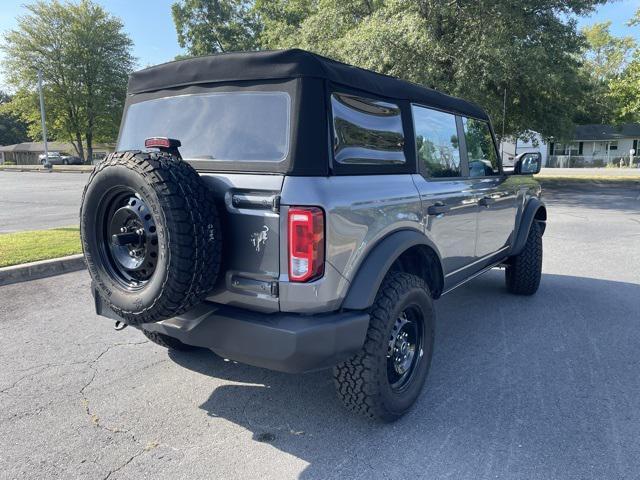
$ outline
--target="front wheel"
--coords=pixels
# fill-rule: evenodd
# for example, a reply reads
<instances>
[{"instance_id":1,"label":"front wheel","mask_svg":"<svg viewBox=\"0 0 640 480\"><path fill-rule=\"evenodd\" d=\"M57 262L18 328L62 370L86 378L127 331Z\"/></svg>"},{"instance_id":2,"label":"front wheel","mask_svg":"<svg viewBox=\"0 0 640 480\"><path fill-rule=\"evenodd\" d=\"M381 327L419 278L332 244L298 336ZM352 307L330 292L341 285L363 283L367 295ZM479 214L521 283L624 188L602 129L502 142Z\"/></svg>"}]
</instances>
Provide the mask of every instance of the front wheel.
<instances>
[{"instance_id":1,"label":"front wheel","mask_svg":"<svg viewBox=\"0 0 640 480\"><path fill-rule=\"evenodd\" d=\"M398 272L390 272L385 279L370 310L371 319L363 350L334 368L334 379L338 394L348 408L358 413L387 422L395 421L411 408L420 394L429 370L433 349L435 314L429 289L425 282L417 276Z\"/></svg>"},{"instance_id":2,"label":"front wheel","mask_svg":"<svg viewBox=\"0 0 640 480\"><path fill-rule=\"evenodd\" d=\"M509 292L520 295L533 295L538 290L541 278L543 250L542 245L542 231L538 222L534 221L531 226L524 248L519 254L510 258L507 264L505 272L506 285Z\"/></svg>"}]
</instances>

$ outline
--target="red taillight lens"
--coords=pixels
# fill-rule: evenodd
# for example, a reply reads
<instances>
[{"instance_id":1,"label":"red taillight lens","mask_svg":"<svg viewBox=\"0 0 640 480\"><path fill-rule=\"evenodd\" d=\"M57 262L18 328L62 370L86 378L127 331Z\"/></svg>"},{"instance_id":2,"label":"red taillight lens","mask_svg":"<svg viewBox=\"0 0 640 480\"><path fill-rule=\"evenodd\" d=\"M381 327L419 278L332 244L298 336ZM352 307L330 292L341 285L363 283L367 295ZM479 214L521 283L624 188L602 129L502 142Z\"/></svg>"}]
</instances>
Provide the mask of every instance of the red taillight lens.
<instances>
[{"instance_id":1,"label":"red taillight lens","mask_svg":"<svg viewBox=\"0 0 640 480\"><path fill-rule=\"evenodd\" d=\"M145 148L170 148L171 144L170 139L163 137L153 137L145 139Z\"/></svg>"},{"instance_id":2,"label":"red taillight lens","mask_svg":"<svg viewBox=\"0 0 640 480\"><path fill-rule=\"evenodd\" d=\"M289 262L289 281L304 282L316 279L323 275L324 267L324 214L320 208L312 207L290 207L288 214L288 228L289 240L288 244Z\"/></svg>"}]
</instances>

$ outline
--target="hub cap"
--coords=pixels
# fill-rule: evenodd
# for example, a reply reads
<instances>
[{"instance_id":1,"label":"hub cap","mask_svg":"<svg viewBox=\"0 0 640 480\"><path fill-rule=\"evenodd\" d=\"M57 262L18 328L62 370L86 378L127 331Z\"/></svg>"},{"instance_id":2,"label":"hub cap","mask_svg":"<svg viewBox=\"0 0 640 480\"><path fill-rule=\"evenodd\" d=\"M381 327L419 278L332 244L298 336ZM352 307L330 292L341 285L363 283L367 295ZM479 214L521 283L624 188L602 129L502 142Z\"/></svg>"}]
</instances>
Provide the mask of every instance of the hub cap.
<instances>
[{"instance_id":1,"label":"hub cap","mask_svg":"<svg viewBox=\"0 0 640 480\"><path fill-rule=\"evenodd\" d=\"M422 345L423 343L423 326L422 317L417 307L411 307L404 310L397 319L393 327L389 340L387 354L387 371L389 383L392 389L396 391L402 390L409 382L413 374L423 355Z\"/></svg>"},{"instance_id":2,"label":"hub cap","mask_svg":"<svg viewBox=\"0 0 640 480\"><path fill-rule=\"evenodd\" d=\"M106 258L106 264L112 276L128 289L134 289L142 287L151 277L155 271L158 258L158 242L156 225L150 211L143 198L138 194L130 190L126 190L113 194L107 200L102 211L103 218L102 250Z\"/></svg>"}]
</instances>

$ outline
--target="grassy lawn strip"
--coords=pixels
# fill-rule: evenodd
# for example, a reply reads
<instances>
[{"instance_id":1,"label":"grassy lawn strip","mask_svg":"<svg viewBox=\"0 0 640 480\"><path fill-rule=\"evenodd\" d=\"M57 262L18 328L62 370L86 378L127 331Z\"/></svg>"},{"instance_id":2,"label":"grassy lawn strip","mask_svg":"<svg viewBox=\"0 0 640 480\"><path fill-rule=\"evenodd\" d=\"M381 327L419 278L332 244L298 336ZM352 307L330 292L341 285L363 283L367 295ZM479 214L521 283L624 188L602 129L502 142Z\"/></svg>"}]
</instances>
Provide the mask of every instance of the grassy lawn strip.
<instances>
[{"instance_id":1,"label":"grassy lawn strip","mask_svg":"<svg viewBox=\"0 0 640 480\"><path fill-rule=\"evenodd\" d=\"M533 177L543 185L556 186L584 185L603 186L607 186L616 187L614 186L627 187L640 186L640 177L623 177L581 176L552 176L541 175Z\"/></svg>"},{"instance_id":2,"label":"grassy lawn strip","mask_svg":"<svg viewBox=\"0 0 640 480\"><path fill-rule=\"evenodd\" d=\"M57 258L82 252L78 227L65 227L46 230L30 231L4 234L0 234L0 267L4 267L41 260Z\"/></svg>"}]
</instances>

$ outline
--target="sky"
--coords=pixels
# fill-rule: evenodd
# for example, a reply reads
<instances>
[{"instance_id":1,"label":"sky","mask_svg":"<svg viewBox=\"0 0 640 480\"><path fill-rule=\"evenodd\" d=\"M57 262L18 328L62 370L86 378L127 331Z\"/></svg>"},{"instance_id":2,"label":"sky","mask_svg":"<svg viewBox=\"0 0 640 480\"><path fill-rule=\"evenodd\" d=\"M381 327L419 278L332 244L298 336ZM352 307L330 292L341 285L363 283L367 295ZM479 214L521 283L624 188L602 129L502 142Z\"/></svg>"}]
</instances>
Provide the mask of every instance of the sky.
<instances>
[{"instance_id":1,"label":"sky","mask_svg":"<svg viewBox=\"0 0 640 480\"><path fill-rule=\"evenodd\" d=\"M125 29L134 42L134 55L140 68L172 60L177 54L184 53L177 43L177 37L170 10L172 3L176 0L96 0L108 11L121 19L124 23ZM640 0L618 0L599 7L593 14L588 17L577 19L580 27L607 20L612 20L611 32L618 36L629 35L634 37L640 45L640 26L632 28L625 25L628 20L640 6ZM3 32L16 26L16 17L25 13L24 5L29 0L0 0L0 39L4 37ZM6 87L0 75L0 88Z\"/></svg>"}]
</instances>

